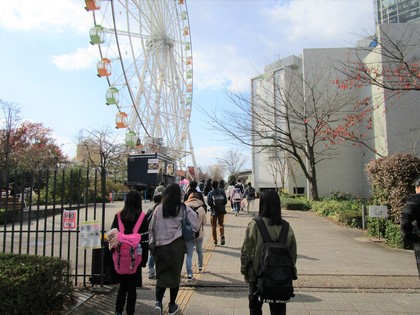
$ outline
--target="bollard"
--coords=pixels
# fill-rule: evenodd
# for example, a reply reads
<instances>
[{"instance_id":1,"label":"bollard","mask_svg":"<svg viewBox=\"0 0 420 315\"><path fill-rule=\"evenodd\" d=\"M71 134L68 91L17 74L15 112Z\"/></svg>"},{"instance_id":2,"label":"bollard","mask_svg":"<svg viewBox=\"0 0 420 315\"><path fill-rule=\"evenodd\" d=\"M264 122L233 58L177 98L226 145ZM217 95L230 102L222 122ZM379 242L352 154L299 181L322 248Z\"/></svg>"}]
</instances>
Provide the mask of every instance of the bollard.
<instances>
[{"instance_id":1,"label":"bollard","mask_svg":"<svg viewBox=\"0 0 420 315\"><path fill-rule=\"evenodd\" d=\"M362 205L362 229L366 229L366 205Z\"/></svg>"}]
</instances>

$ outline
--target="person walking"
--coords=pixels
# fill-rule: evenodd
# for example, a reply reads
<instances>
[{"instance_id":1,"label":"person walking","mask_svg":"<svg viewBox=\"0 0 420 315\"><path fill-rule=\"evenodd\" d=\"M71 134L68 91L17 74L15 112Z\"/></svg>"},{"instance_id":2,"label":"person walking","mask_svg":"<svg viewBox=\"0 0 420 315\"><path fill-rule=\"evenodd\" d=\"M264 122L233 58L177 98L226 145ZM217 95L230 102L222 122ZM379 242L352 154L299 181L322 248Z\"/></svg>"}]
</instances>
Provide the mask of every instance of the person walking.
<instances>
[{"instance_id":1,"label":"person walking","mask_svg":"<svg viewBox=\"0 0 420 315\"><path fill-rule=\"evenodd\" d=\"M159 195L163 194L163 193L165 189L164 183L162 182L160 182L158 186L155 188L154 193L154 197L155 195Z\"/></svg>"},{"instance_id":2,"label":"person walking","mask_svg":"<svg viewBox=\"0 0 420 315\"><path fill-rule=\"evenodd\" d=\"M235 184L235 182L233 179L229 184L226 190L226 194L228 197L228 201L229 199L231 207L233 210L233 203L230 197L234 188Z\"/></svg>"},{"instance_id":3,"label":"person walking","mask_svg":"<svg viewBox=\"0 0 420 315\"><path fill-rule=\"evenodd\" d=\"M142 207L141 196L139 192L135 190L131 190L127 195L125 201L124 206L120 213L120 217L124 227L124 234L128 234L137 233L141 234L142 261L134 274L126 275L116 274L117 280L119 284L115 308L115 315L122 315L125 305L127 315L134 315L135 311L135 305L137 297L136 287L142 287L142 275L141 268L144 268L148 259L148 221L144 219L138 231L132 231L142 211ZM117 228L118 230L118 218L116 213L110 229ZM110 244L118 242L116 234L114 234L109 240Z\"/></svg>"},{"instance_id":4,"label":"person walking","mask_svg":"<svg viewBox=\"0 0 420 315\"><path fill-rule=\"evenodd\" d=\"M207 196L207 202L210 208L211 212L211 216L210 221L212 229L212 234L213 240L215 245L217 245L217 226L219 226L219 231L220 235L221 245L225 245L224 226L224 219L226 212L225 207L227 203L227 198L224 189L218 188L219 182L213 179L212 184L212 189Z\"/></svg>"},{"instance_id":5,"label":"person walking","mask_svg":"<svg viewBox=\"0 0 420 315\"><path fill-rule=\"evenodd\" d=\"M156 275L155 270L155 261L153 256L150 252L147 264L148 268L148 278L151 279L155 279ZM154 205L152 208L147 211L146 218L149 224L150 224L151 218L153 213L157 206L162 200L162 194L158 194L153 196Z\"/></svg>"},{"instance_id":6,"label":"person walking","mask_svg":"<svg viewBox=\"0 0 420 315\"><path fill-rule=\"evenodd\" d=\"M194 180L189 183L188 189L184 196L184 202L188 199L189 195L194 192L198 194L200 201L201 199L204 205L205 203L205 201L202 192L201 193L198 189L198 185L197 181L194 181Z\"/></svg>"},{"instance_id":7,"label":"person walking","mask_svg":"<svg viewBox=\"0 0 420 315\"><path fill-rule=\"evenodd\" d=\"M246 206L246 210L248 214L251 207L253 213L255 213L255 207L256 191L254 187L253 188L251 182L248 182L248 183L243 195L247 202Z\"/></svg>"},{"instance_id":8,"label":"person walking","mask_svg":"<svg viewBox=\"0 0 420 315\"><path fill-rule=\"evenodd\" d=\"M232 203L232 211L235 215L236 216L238 215L241 209L241 205L243 198L240 188L235 186L232 191L230 197L230 199Z\"/></svg>"},{"instance_id":9,"label":"person walking","mask_svg":"<svg viewBox=\"0 0 420 315\"><path fill-rule=\"evenodd\" d=\"M196 234L196 239L189 246L187 243L187 250L186 265L188 281L191 281L193 278L192 264L192 260L194 249L194 245L197 254L198 260L198 268L199 272L202 272L203 264L203 253L202 246L203 248L204 230L204 226L207 222L206 212L204 208L204 203L201 199L198 192L194 192L189 195L189 197L185 203L185 204L195 211L197 215L199 224L199 230Z\"/></svg>"},{"instance_id":10,"label":"person walking","mask_svg":"<svg viewBox=\"0 0 420 315\"><path fill-rule=\"evenodd\" d=\"M410 196L406 200L406 204L402 211L400 227L401 227L401 232L404 238L404 240L412 242L414 246L414 250L416 261L419 276L420 278L420 176L414 180L415 194Z\"/></svg>"},{"instance_id":11,"label":"person walking","mask_svg":"<svg viewBox=\"0 0 420 315\"><path fill-rule=\"evenodd\" d=\"M240 189L241 194L243 194L244 190L244 187L241 181L241 179L238 179L236 184L235 184L234 188L236 188Z\"/></svg>"},{"instance_id":12,"label":"person walking","mask_svg":"<svg viewBox=\"0 0 420 315\"><path fill-rule=\"evenodd\" d=\"M245 238L241 250L241 274L244 275L245 282L249 283L249 303L250 315L262 315L262 307L263 303L259 299L257 283L257 273L259 266L260 255L264 242L256 221L252 219L248 225L245 234ZM261 217L263 222L267 228L271 239L278 240L281 231L283 226L283 220L281 214L281 209L280 198L277 192L273 190L269 190L261 193L259 211L258 216ZM297 279L296 261L297 259L297 248L295 236L292 228L289 225L286 244L288 245L294 266L294 279ZM286 303L269 303L270 315L282 315L286 314Z\"/></svg>"},{"instance_id":13,"label":"person walking","mask_svg":"<svg viewBox=\"0 0 420 315\"><path fill-rule=\"evenodd\" d=\"M200 182L199 187L199 191L203 193L204 192L205 182L203 178Z\"/></svg>"},{"instance_id":14,"label":"person walking","mask_svg":"<svg viewBox=\"0 0 420 315\"><path fill-rule=\"evenodd\" d=\"M212 180L210 179L209 178L206 182L203 192L203 193L206 198L208 194L212 189Z\"/></svg>"},{"instance_id":15,"label":"person walking","mask_svg":"<svg viewBox=\"0 0 420 315\"><path fill-rule=\"evenodd\" d=\"M184 208L185 206L186 216L191 225L193 232L198 232L199 226L197 216L195 212L190 208L182 204L181 197L181 189L178 184L174 183L166 187L163 196L162 202L158 205L153 213L151 221L149 225L149 247L155 260L156 268L156 294L155 310L162 315L163 307L162 302L166 288L170 288L169 309L169 314L173 315L179 312L179 306L175 303L179 289L185 250L185 243L182 234L182 222L184 215Z\"/></svg>"}]
</instances>

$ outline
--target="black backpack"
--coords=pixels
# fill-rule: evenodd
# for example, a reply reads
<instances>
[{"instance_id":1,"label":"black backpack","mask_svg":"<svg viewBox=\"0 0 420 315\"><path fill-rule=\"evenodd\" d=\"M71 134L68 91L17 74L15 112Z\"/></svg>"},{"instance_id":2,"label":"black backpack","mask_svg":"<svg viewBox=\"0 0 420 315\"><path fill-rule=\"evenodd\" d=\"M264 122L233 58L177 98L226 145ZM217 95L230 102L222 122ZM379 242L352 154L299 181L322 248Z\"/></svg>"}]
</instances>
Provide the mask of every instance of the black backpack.
<instances>
[{"instance_id":1,"label":"black backpack","mask_svg":"<svg viewBox=\"0 0 420 315\"><path fill-rule=\"evenodd\" d=\"M294 275L294 267L288 245L286 243L289 226L288 222L283 219L283 226L278 241L274 242L271 240L267 229L261 217L257 217L255 220L262 236L264 241L261 251L257 276L257 283L260 299L262 302L269 303L287 303L294 295L293 281Z\"/></svg>"},{"instance_id":2,"label":"black backpack","mask_svg":"<svg viewBox=\"0 0 420 315\"><path fill-rule=\"evenodd\" d=\"M248 192L248 196L251 198L255 198L255 188L251 187L249 187Z\"/></svg>"},{"instance_id":3,"label":"black backpack","mask_svg":"<svg viewBox=\"0 0 420 315\"><path fill-rule=\"evenodd\" d=\"M225 200L224 195L215 190L212 195L212 201L213 203L212 212L217 215L226 214L225 205Z\"/></svg>"}]
</instances>

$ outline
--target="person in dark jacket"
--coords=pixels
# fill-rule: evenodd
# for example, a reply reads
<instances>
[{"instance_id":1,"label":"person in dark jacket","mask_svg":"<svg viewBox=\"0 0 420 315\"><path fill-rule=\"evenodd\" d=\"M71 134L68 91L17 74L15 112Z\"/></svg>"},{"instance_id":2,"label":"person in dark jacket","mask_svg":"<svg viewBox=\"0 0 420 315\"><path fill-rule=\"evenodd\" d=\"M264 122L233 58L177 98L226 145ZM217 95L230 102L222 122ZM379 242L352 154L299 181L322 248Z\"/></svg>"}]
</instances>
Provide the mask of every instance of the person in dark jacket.
<instances>
[{"instance_id":1,"label":"person in dark jacket","mask_svg":"<svg viewBox=\"0 0 420 315\"><path fill-rule=\"evenodd\" d=\"M141 234L142 259L141 263L134 274L128 275L116 275L119 285L115 307L115 315L122 315L126 303L126 311L127 315L134 315L137 296L136 287L142 287L142 275L141 268L145 267L148 260L148 223L147 219L144 219L138 231L132 231L142 211L142 205L141 196L138 191L132 190L127 194L124 206L120 214L121 216L121 220L124 226L124 234L131 234L134 232ZM115 215L111 228L118 228L118 220L117 215Z\"/></svg>"},{"instance_id":2,"label":"person in dark jacket","mask_svg":"<svg viewBox=\"0 0 420 315\"><path fill-rule=\"evenodd\" d=\"M251 220L248 225L245 234L245 238L241 250L241 274L244 275L245 282L249 283L249 305L250 315L262 315L263 302L259 298L257 283L257 274L259 267L259 260L264 241L255 220ZM281 205L280 198L277 192L273 190L269 190L261 193L258 217L261 217L268 230L271 239L278 239L283 227L283 221L281 213ZM293 229L289 226L286 244L289 248L294 266L294 279L297 279L297 271L296 267L297 255L297 247L296 240ZM286 315L286 303L269 303L270 315Z\"/></svg>"},{"instance_id":3,"label":"person in dark jacket","mask_svg":"<svg viewBox=\"0 0 420 315\"><path fill-rule=\"evenodd\" d=\"M204 196L207 196L208 194L212 189L212 180L210 179L209 178L206 182L206 184L203 191Z\"/></svg>"},{"instance_id":4,"label":"person in dark jacket","mask_svg":"<svg viewBox=\"0 0 420 315\"><path fill-rule=\"evenodd\" d=\"M207 202L211 210L211 216L210 221L212 229L212 234L213 240L215 245L217 245L217 225L219 226L219 230L221 242L221 245L225 245L224 226L224 218L226 213L225 206L227 203L227 198L224 189L219 189L219 181L213 180L212 185L213 190L211 190L207 196ZM219 203L220 202L219 206L215 203ZM217 198L220 201L216 201Z\"/></svg>"},{"instance_id":5,"label":"person in dark jacket","mask_svg":"<svg viewBox=\"0 0 420 315\"><path fill-rule=\"evenodd\" d=\"M403 236L405 240L411 241L414 245L414 249L418 272L420 278L420 175L414 181L415 190L416 194L409 196L406 200L406 204L402 211L401 222L401 231Z\"/></svg>"}]
</instances>

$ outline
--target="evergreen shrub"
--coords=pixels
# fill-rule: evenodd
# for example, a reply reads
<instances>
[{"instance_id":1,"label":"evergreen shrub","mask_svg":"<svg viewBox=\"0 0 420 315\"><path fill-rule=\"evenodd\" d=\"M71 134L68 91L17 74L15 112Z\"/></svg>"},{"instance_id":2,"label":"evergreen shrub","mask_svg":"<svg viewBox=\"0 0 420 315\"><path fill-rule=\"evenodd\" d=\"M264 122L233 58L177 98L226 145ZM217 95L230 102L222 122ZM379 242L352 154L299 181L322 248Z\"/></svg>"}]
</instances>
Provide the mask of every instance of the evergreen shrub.
<instances>
[{"instance_id":1,"label":"evergreen shrub","mask_svg":"<svg viewBox=\"0 0 420 315\"><path fill-rule=\"evenodd\" d=\"M307 198L303 197L299 197L283 196L283 195L279 198L281 198L281 204L282 208L289 210L292 210L307 211L311 209L311 203Z\"/></svg>"},{"instance_id":2,"label":"evergreen shrub","mask_svg":"<svg viewBox=\"0 0 420 315\"><path fill-rule=\"evenodd\" d=\"M59 314L59 311L63 310L65 303L74 299L74 289L72 284L68 277L69 271L69 267L68 262L56 257L46 257L31 255L26 255L6 254L2 253L0 256L0 290L2 297L0 300L0 314L23 314L28 315L51 314Z\"/></svg>"}]
</instances>

